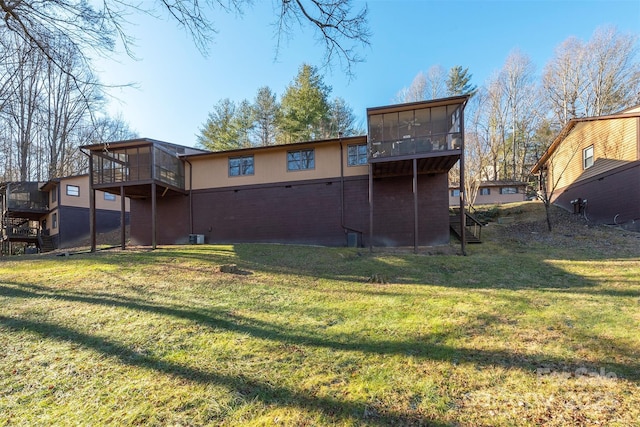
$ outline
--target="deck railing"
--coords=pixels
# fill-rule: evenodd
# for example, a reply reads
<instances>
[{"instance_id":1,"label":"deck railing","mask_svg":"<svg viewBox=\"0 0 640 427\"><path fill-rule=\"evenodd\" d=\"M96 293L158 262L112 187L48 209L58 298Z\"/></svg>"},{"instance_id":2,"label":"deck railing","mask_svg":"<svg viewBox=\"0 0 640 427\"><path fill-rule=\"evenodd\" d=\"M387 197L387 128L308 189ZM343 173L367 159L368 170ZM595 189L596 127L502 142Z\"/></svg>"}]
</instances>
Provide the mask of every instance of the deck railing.
<instances>
[{"instance_id":1,"label":"deck railing","mask_svg":"<svg viewBox=\"0 0 640 427\"><path fill-rule=\"evenodd\" d=\"M433 135L426 137L418 137L402 139L398 140L371 142L369 147L371 159L382 158L436 152L442 152L461 149L462 141L460 134L456 133L444 133L446 134Z\"/></svg>"}]
</instances>

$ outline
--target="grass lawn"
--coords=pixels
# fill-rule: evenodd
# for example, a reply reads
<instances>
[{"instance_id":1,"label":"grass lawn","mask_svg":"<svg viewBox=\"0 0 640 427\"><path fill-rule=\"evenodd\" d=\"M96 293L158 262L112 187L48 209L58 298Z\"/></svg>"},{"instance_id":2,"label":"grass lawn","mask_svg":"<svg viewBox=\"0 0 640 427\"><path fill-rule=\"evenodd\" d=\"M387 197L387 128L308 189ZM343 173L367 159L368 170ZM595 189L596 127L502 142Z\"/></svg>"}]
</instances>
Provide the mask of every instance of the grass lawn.
<instances>
[{"instance_id":1,"label":"grass lawn","mask_svg":"<svg viewBox=\"0 0 640 427\"><path fill-rule=\"evenodd\" d=\"M503 209L500 214L515 217L508 225L493 223L483 230L483 244L468 246L468 256L434 254L275 245L173 246L151 250L133 249L76 255L7 257L0 260L0 425L431 425L435 426L520 425L638 425L640 406L640 235L618 230L563 223L552 233L545 232L539 204L525 204ZM237 264L238 273L219 272L224 264ZM367 283L372 275L385 278L388 283Z\"/></svg>"}]
</instances>

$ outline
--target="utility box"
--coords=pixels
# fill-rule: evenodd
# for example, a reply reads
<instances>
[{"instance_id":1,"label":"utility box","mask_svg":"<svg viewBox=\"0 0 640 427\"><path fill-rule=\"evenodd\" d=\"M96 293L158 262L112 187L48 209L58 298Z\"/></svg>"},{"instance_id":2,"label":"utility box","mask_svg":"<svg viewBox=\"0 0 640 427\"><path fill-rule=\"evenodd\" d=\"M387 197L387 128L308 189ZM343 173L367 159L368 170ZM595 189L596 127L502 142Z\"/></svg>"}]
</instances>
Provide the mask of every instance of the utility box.
<instances>
[{"instance_id":1,"label":"utility box","mask_svg":"<svg viewBox=\"0 0 640 427\"><path fill-rule=\"evenodd\" d=\"M190 234L189 237L189 244L204 244L204 242L205 236L202 234Z\"/></svg>"},{"instance_id":2,"label":"utility box","mask_svg":"<svg viewBox=\"0 0 640 427\"><path fill-rule=\"evenodd\" d=\"M347 233L347 246L350 247L360 247L361 245L361 233L357 232L351 232Z\"/></svg>"}]
</instances>

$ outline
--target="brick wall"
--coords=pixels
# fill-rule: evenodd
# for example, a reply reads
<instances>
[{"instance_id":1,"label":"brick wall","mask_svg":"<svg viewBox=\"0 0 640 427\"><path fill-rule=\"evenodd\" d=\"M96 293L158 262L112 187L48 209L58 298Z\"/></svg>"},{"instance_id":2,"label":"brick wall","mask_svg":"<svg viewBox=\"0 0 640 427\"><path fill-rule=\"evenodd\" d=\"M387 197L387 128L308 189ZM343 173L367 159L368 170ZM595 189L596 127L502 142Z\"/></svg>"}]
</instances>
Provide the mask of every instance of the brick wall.
<instances>
[{"instance_id":1,"label":"brick wall","mask_svg":"<svg viewBox=\"0 0 640 427\"><path fill-rule=\"evenodd\" d=\"M331 179L199 190L192 193L193 215L193 234L204 234L206 243L229 243L256 242L314 244L332 246L347 246L347 232L361 232L363 245L368 246L369 224L368 175L344 179L344 229L341 223L341 183L339 179ZM412 246L414 242L414 202L411 177L374 179L374 246ZM420 176L418 181L419 201L419 245L446 244L449 240L449 226L447 189L448 185L446 174ZM187 243L189 231L189 196L175 196L158 199L157 222L157 244ZM131 234L134 244L151 244L151 200L131 200Z\"/></svg>"}]
</instances>

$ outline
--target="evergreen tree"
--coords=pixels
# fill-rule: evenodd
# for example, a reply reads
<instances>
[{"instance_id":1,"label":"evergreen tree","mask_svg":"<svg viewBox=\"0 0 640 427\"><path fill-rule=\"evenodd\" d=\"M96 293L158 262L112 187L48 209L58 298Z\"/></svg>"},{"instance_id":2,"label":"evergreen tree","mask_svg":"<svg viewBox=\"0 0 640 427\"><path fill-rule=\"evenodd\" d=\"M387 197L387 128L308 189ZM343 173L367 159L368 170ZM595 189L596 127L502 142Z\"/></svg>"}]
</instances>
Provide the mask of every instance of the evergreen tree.
<instances>
[{"instance_id":1,"label":"evergreen tree","mask_svg":"<svg viewBox=\"0 0 640 427\"><path fill-rule=\"evenodd\" d=\"M276 140L277 129L276 124L279 113L279 105L276 99L276 94L267 86L259 88L252 107L255 121L253 129L258 145L265 146L275 144Z\"/></svg>"},{"instance_id":2,"label":"evergreen tree","mask_svg":"<svg viewBox=\"0 0 640 427\"><path fill-rule=\"evenodd\" d=\"M245 99L237 106L235 114L233 118L232 123L237 132L238 144L241 147L249 147L254 145L254 144L251 138L253 129L255 126L255 113L252 105L249 101Z\"/></svg>"},{"instance_id":3,"label":"evergreen tree","mask_svg":"<svg viewBox=\"0 0 640 427\"><path fill-rule=\"evenodd\" d=\"M322 137L322 125L327 122L329 109L328 97L331 90L330 86L325 85L316 67L304 63L300 68L297 76L286 89L281 101L281 114L278 121L278 127L283 132L282 142L287 143L318 139Z\"/></svg>"},{"instance_id":4,"label":"evergreen tree","mask_svg":"<svg viewBox=\"0 0 640 427\"><path fill-rule=\"evenodd\" d=\"M209 113L208 118L198 136L198 144L207 149L213 151L223 151L242 147L240 135L237 125L236 114L236 106L234 102L227 97L218 102L213 111Z\"/></svg>"},{"instance_id":5,"label":"evergreen tree","mask_svg":"<svg viewBox=\"0 0 640 427\"><path fill-rule=\"evenodd\" d=\"M343 98L337 97L331 102L328 117L329 119L327 128L325 132L325 137L330 138L334 138L340 136L351 136L364 134L365 130L357 128L356 121L356 117L352 109Z\"/></svg>"},{"instance_id":6,"label":"evergreen tree","mask_svg":"<svg viewBox=\"0 0 640 427\"><path fill-rule=\"evenodd\" d=\"M447 95L450 96L454 96L468 94L472 96L477 92L477 86L471 83L472 74L468 73L468 68L463 69L462 66L455 66L450 69L448 77L446 81Z\"/></svg>"}]
</instances>

